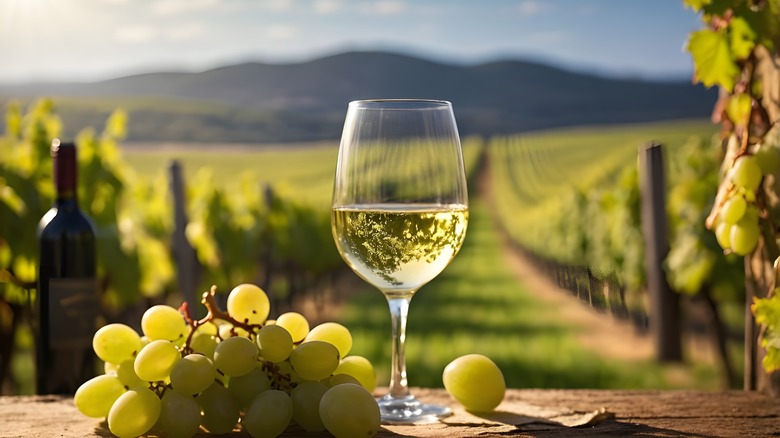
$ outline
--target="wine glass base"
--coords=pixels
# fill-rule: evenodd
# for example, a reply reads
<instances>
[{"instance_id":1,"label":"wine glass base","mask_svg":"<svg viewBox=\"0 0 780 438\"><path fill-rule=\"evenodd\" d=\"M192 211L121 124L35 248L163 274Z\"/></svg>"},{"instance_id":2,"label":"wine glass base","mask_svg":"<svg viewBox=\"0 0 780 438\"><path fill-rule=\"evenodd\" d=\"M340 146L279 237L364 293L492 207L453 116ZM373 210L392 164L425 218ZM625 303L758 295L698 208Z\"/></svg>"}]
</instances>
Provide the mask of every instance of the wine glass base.
<instances>
[{"instance_id":1,"label":"wine glass base","mask_svg":"<svg viewBox=\"0 0 780 438\"><path fill-rule=\"evenodd\" d=\"M412 395L400 398L391 397L389 394L377 400L380 410L382 422L386 424L420 424L437 422L441 418L449 416L452 412L449 407L439 405L422 403Z\"/></svg>"}]
</instances>

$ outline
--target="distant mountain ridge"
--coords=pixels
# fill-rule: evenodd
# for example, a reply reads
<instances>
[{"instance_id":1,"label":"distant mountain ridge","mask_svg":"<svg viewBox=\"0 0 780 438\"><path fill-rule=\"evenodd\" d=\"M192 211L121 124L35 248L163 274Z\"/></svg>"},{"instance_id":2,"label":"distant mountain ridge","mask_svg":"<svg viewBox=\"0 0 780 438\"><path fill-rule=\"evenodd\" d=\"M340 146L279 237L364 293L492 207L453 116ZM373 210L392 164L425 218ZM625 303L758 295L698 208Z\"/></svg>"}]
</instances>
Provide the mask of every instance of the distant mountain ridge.
<instances>
[{"instance_id":1,"label":"distant mountain ridge","mask_svg":"<svg viewBox=\"0 0 780 438\"><path fill-rule=\"evenodd\" d=\"M446 64L406 55L382 52L349 52L305 62L285 64L244 63L194 73L184 72L148 73L89 83L43 83L0 87L0 101L13 97L28 99L43 96L55 96L66 127L75 129L88 125L98 126L113 107L123 107L130 112L129 140L222 141L295 141L339 138L347 101L372 98L429 98L450 100L453 104L462 134L496 134L575 125L629 123L708 116L717 94L685 81L669 82L609 78L569 71L539 63L515 60L499 61L467 66Z\"/></svg>"}]
</instances>

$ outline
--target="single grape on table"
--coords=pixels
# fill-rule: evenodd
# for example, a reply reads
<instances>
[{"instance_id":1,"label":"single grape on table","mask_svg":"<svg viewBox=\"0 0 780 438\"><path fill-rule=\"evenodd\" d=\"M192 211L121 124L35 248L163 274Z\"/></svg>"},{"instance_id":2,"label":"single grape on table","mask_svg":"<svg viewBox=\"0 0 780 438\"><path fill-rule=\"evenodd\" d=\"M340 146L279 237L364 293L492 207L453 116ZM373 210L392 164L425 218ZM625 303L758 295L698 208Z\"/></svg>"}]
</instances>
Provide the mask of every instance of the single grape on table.
<instances>
[{"instance_id":1,"label":"single grape on table","mask_svg":"<svg viewBox=\"0 0 780 438\"><path fill-rule=\"evenodd\" d=\"M443 383L449 393L468 410L476 412L489 412L495 409L502 401L505 393L505 382L502 372L494 362L485 356L477 354L471 354L454 359L443 371Z\"/></svg>"}]
</instances>

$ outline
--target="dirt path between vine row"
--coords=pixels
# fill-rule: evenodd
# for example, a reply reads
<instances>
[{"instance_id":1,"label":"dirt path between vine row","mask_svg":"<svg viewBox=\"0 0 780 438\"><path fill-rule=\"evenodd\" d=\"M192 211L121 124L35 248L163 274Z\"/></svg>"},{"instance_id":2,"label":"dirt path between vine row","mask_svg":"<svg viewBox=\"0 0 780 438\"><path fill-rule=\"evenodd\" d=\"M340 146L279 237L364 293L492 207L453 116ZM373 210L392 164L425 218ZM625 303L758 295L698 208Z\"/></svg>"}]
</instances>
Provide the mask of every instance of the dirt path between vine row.
<instances>
[{"instance_id":1,"label":"dirt path between vine row","mask_svg":"<svg viewBox=\"0 0 780 438\"><path fill-rule=\"evenodd\" d=\"M502 238L503 252L507 265L523 285L537 298L555 309L558 317L579 327L578 341L586 348L597 352L604 357L638 362L654 359L655 351L652 337L647 333L641 333L627 320L621 320L586 305L578 298L559 286L534 267L533 263L511 246L508 238ZM707 339L701 336L693 337L684 337L684 356L698 362L717 363L717 358ZM491 209L494 203L490 174L490 164L486 158L479 172L477 183L478 196L486 200ZM671 368L668 377L671 383L685 384L688 379L684 370L680 369L678 374ZM504 234L494 217L493 223L499 233Z\"/></svg>"}]
</instances>

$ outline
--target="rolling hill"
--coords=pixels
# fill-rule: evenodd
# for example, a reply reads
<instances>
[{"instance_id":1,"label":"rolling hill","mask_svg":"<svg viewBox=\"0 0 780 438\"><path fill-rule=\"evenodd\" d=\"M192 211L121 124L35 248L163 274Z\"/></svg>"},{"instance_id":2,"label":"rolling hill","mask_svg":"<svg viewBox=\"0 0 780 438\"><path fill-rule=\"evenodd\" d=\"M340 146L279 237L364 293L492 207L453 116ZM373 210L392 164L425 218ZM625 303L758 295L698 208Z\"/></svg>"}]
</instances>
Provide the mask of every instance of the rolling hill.
<instances>
[{"instance_id":1,"label":"rolling hill","mask_svg":"<svg viewBox=\"0 0 780 438\"><path fill-rule=\"evenodd\" d=\"M686 82L656 82L636 79L610 78L569 71L533 62L511 60L472 65L445 64L399 54L380 52L349 52L301 63L283 64L249 63L227 66L201 72L165 72L141 74L90 83L37 83L0 87L0 102L15 98L27 101L43 96L54 97L67 128L75 131L86 126L99 126L111 110L120 106L130 112L129 140L272 142L337 139L340 134L347 103L351 100L373 98L432 98L452 101L462 135L506 133L576 125L629 123L708 116L717 94Z\"/></svg>"}]
</instances>

